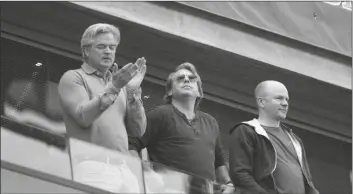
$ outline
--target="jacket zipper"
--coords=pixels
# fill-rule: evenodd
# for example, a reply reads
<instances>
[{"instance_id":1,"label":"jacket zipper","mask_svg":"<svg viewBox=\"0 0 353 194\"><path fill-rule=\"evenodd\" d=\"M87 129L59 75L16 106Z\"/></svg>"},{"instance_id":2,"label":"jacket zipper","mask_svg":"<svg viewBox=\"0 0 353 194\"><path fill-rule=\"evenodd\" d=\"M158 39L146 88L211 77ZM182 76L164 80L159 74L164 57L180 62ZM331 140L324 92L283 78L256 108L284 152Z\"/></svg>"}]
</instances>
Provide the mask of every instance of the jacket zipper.
<instances>
[{"instance_id":1,"label":"jacket zipper","mask_svg":"<svg viewBox=\"0 0 353 194\"><path fill-rule=\"evenodd\" d=\"M277 189L277 187L273 174L276 168L277 164L277 153L275 148L272 143L273 142L270 142L274 150L275 154L275 164L273 169L271 173L271 176L273 180L276 191Z\"/></svg>"},{"instance_id":2,"label":"jacket zipper","mask_svg":"<svg viewBox=\"0 0 353 194\"><path fill-rule=\"evenodd\" d=\"M316 189L309 178L304 165L306 164L303 161L303 157L304 157L302 153L302 161L299 161L302 165L300 165L303 172L303 174L309 186L315 190L316 190ZM291 140L294 147L294 141L295 141L302 147L299 142L296 138L292 133L293 132L289 132L289 135L291 135L293 140L293 141ZM298 159L299 160L299 156Z\"/></svg>"}]
</instances>

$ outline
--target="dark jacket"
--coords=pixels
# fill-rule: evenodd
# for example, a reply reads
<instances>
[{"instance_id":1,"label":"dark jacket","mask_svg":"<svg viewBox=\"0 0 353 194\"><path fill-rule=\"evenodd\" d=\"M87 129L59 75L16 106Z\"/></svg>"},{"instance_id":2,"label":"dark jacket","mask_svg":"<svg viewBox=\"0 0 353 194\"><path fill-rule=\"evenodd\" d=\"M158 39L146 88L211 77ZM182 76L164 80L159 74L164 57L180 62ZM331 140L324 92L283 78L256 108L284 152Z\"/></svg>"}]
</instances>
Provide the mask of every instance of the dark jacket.
<instances>
[{"instance_id":1,"label":"dark jacket","mask_svg":"<svg viewBox=\"0 0 353 194\"><path fill-rule=\"evenodd\" d=\"M233 127L230 132L231 133L229 159L230 175L234 185L244 193L259 194L273 194L277 193L273 175L273 173L276 167L277 159L276 151L270 140L266 131L261 126L257 119L252 120L247 122L243 122ZM317 194L319 193L315 188L313 184L303 144L299 137L292 133L291 129L284 125L280 125L287 133L292 141L297 153L298 157L301 162L301 166L306 180L306 194Z\"/></svg>"}]
</instances>

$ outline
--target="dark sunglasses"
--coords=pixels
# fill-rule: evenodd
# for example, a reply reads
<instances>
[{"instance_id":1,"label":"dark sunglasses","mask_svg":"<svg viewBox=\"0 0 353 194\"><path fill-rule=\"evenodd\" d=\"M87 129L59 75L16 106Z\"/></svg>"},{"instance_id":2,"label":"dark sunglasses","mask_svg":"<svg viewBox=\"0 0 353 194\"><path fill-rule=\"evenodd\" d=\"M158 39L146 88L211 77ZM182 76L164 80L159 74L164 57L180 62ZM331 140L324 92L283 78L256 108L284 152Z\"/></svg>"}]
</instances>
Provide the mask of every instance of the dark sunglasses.
<instances>
[{"instance_id":1,"label":"dark sunglasses","mask_svg":"<svg viewBox=\"0 0 353 194\"><path fill-rule=\"evenodd\" d=\"M186 77L187 77L190 82L193 83L197 81L197 76L195 75L186 75L182 74L184 75L180 75L176 77L176 79L178 82L182 82L185 81Z\"/></svg>"}]
</instances>

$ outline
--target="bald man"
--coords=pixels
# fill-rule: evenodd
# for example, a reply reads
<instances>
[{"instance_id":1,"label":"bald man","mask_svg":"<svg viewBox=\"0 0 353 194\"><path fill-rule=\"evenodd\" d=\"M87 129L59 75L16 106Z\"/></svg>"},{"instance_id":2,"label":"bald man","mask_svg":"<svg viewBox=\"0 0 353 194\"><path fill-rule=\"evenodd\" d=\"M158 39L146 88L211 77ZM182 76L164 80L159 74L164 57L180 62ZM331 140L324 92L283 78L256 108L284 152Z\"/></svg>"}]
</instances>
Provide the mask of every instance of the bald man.
<instances>
[{"instance_id":1,"label":"bald man","mask_svg":"<svg viewBox=\"0 0 353 194\"><path fill-rule=\"evenodd\" d=\"M289 96L286 87L280 82L269 80L260 83L255 90L255 96L259 114L258 118L238 124L231 129L231 136L229 158L230 175L235 187L239 188L243 193L260 194L316 194L320 193L314 188L303 144L299 137L294 134L290 128L281 123L286 117L288 110Z\"/></svg>"}]
</instances>

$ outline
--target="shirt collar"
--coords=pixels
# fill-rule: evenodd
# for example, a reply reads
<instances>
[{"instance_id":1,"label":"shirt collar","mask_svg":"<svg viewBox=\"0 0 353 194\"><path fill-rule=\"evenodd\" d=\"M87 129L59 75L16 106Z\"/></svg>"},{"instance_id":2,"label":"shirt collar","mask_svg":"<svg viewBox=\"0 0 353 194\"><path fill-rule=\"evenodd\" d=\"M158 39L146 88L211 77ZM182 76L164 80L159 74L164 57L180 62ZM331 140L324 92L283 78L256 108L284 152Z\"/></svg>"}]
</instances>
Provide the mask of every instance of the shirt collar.
<instances>
[{"instance_id":1,"label":"shirt collar","mask_svg":"<svg viewBox=\"0 0 353 194\"><path fill-rule=\"evenodd\" d=\"M81 67L84 71L84 72L88 74L92 74L96 72L97 70L97 69L91 66L84 62Z\"/></svg>"},{"instance_id":2,"label":"shirt collar","mask_svg":"<svg viewBox=\"0 0 353 194\"><path fill-rule=\"evenodd\" d=\"M172 107L177 113L178 114L183 117L187 120L188 120L184 113L180 112L173 104L170 104ZM195 117L191 120L197 120L199 117L199 111L197 110L195 110Z\"/></svg>"},{"instance_id":3,"label":"shirt collar","mask_svg":"<svg viewBox=\"0 0 353 194\"><path fill-rule=\"evenodd\" d=\"M103 75L103 73L99 71L95 68L84 62L81 67L85 73L89 74L93 74L99 77L101 77L105 79L105 80L110 79L111 76L111 72L109 71L107 71L106 75Z\"/></svg>"}]
</instances>

